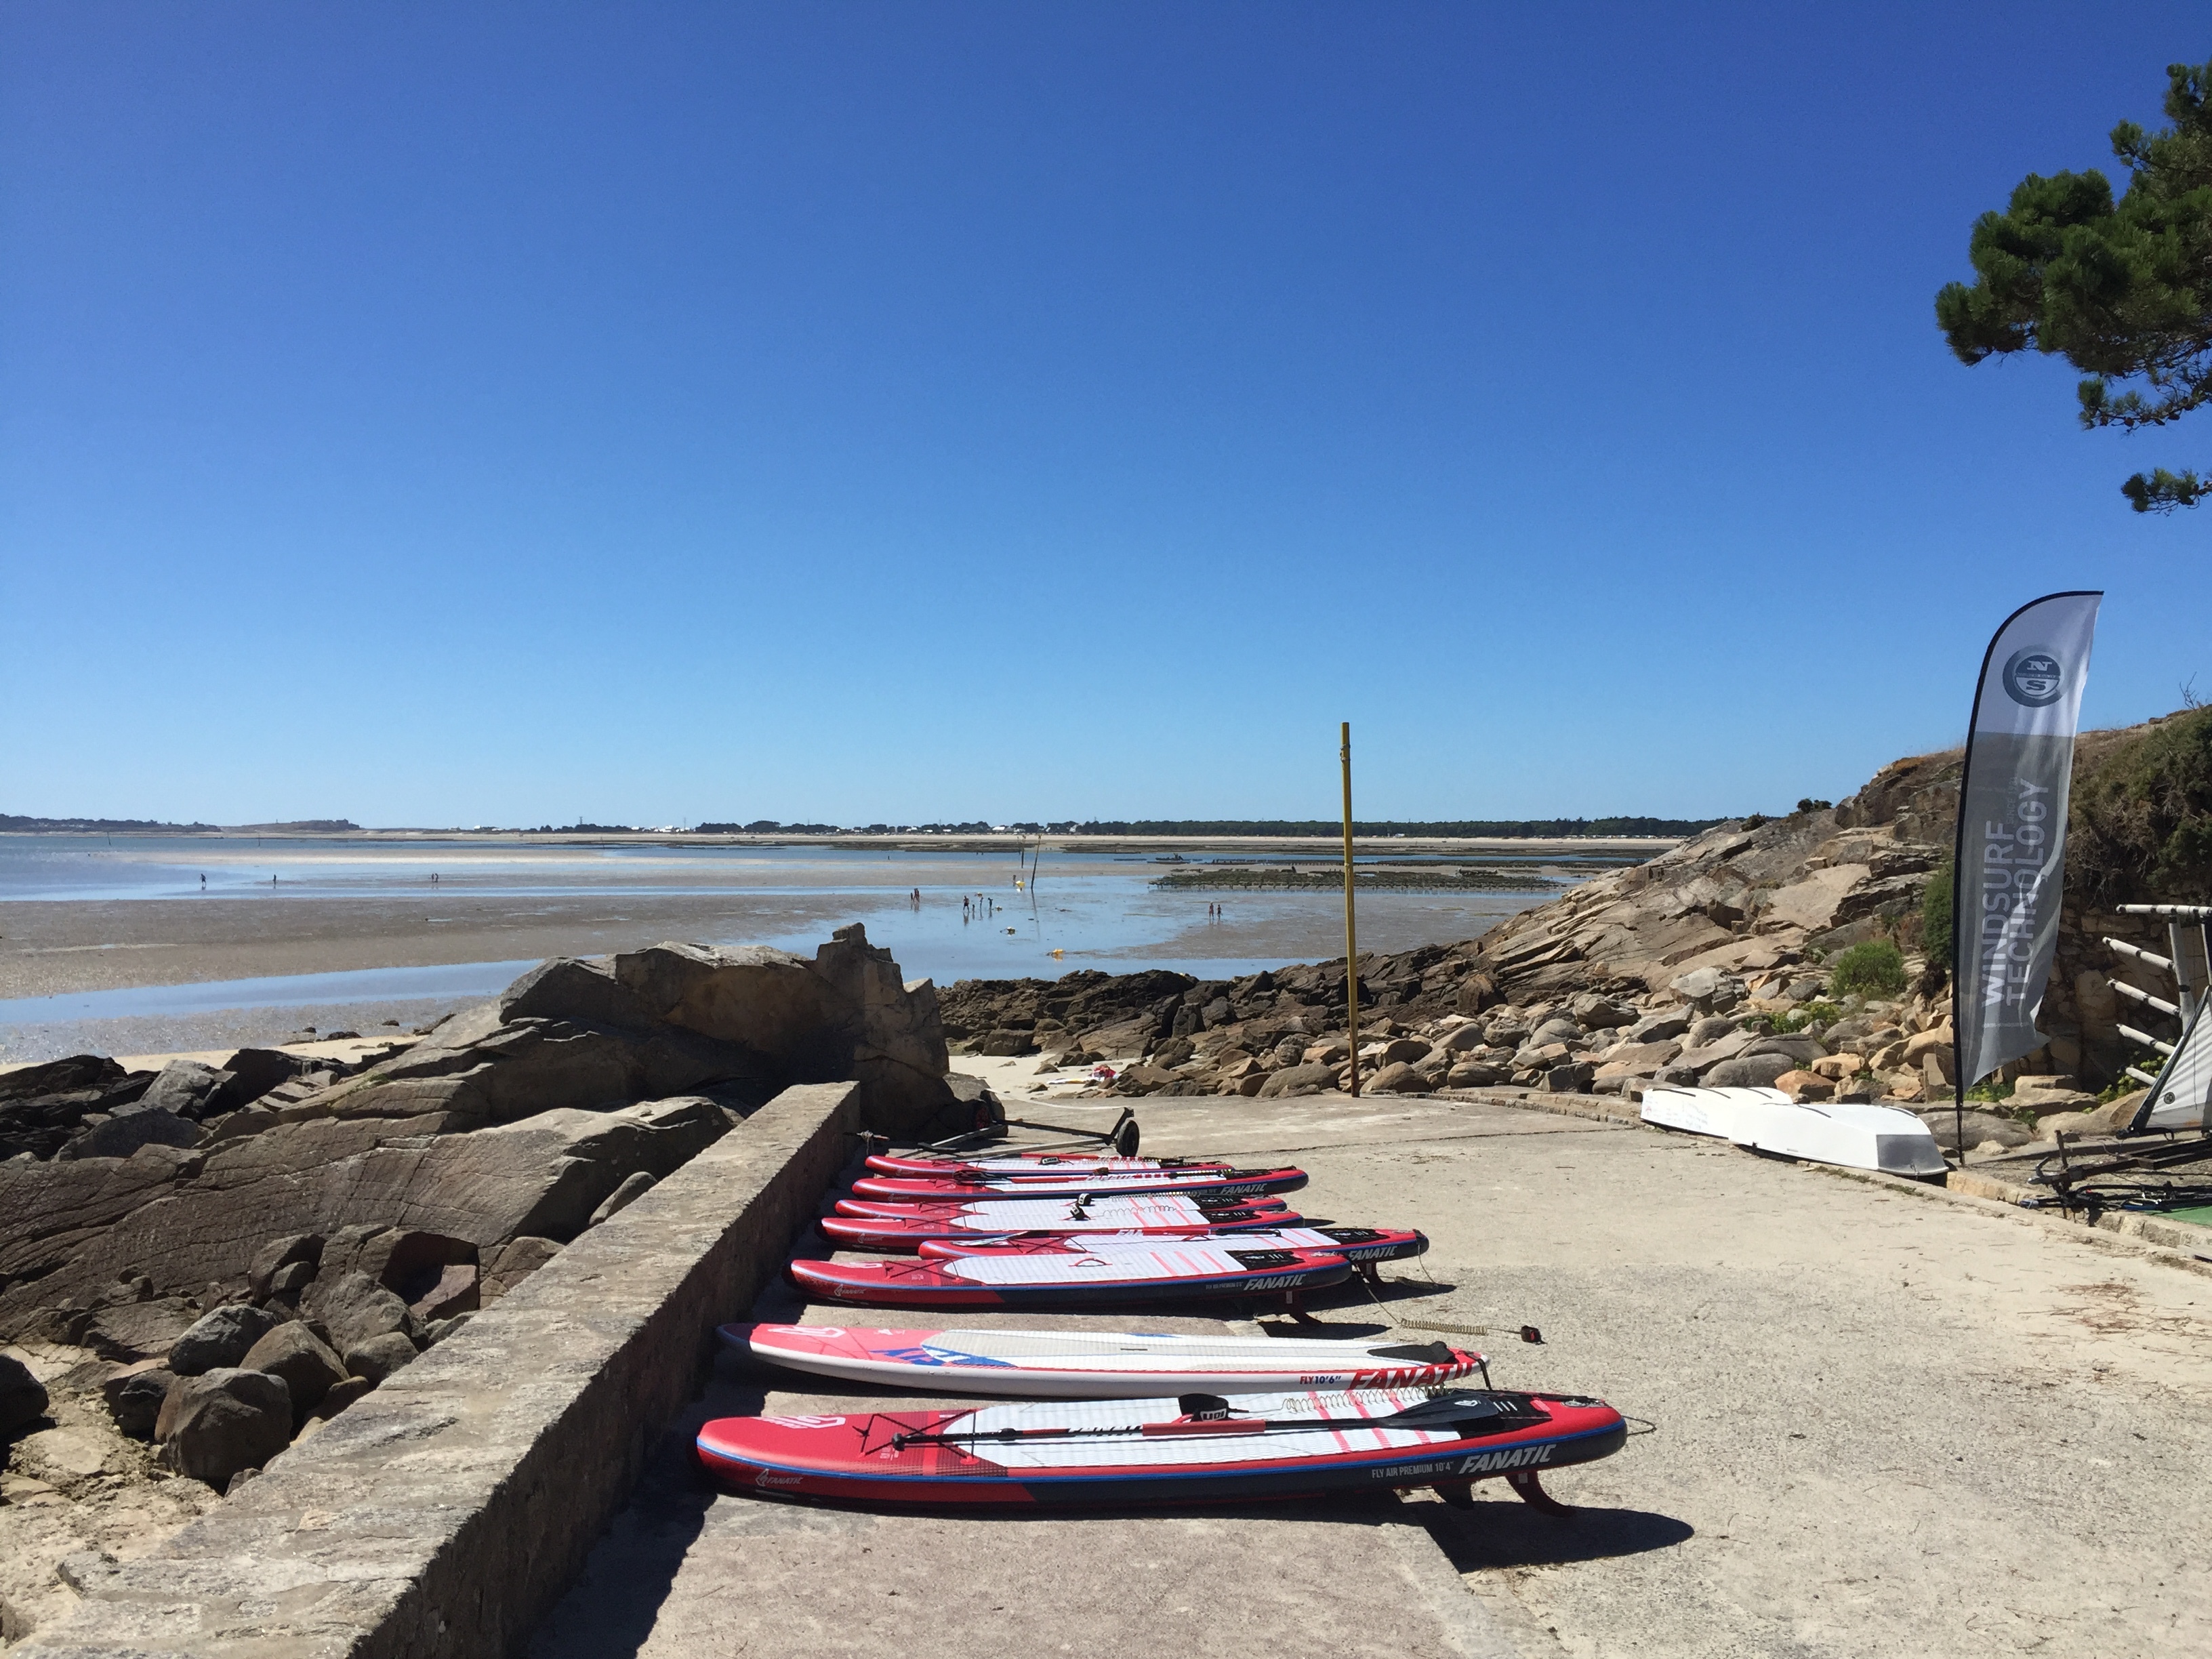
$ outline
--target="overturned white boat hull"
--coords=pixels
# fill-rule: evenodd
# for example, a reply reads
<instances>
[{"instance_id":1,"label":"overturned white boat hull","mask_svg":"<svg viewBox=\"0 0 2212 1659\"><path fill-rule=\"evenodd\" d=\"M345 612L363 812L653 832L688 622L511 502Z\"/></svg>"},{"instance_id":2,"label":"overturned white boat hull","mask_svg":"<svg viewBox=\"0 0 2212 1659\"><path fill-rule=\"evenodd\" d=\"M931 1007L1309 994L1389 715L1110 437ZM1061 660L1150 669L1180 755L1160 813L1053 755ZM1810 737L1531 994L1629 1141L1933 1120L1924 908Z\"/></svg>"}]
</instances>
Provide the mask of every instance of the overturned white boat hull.
<instances>
[{"instance_id":1,"label":"overturned white boat hull","mask_svg":"<svg viewBox=\"0 0 2212 1659\"><path fill-rule=\"evenodd\" d=\"M1947 1164L1926 1125L1911 1112L1892 1107L1849 1103L1795 1103L1777 1088L1650 1088L1642 1099L1643 1121L1663 1127L1725 1139L1735 1144L1778 1155L1907 1176L1926 1176L1943 1173Z\"/></svg>"}]
</instances>

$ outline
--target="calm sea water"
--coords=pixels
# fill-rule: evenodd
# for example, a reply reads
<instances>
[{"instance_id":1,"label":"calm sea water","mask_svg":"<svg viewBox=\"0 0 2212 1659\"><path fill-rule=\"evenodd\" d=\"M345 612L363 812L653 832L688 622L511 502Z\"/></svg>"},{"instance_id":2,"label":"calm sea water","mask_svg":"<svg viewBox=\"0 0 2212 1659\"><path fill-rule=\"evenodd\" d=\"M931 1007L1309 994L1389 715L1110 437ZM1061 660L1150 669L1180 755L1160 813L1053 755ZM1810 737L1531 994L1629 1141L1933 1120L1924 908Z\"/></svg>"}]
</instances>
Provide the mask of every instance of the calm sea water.
<instances>
[{"instance_id":1,"label":"calm sea water","mask_svg":"<svg viewBox=\"0 0 2212 1659\"><path fill-rule=\"evenodd\" d=\"M436 921L439 900L511 902L520 915L558 901L592 898L595 918L621 921L625 901L652 901L655 917L669 914L665 901L694 896L759 915L758 929L709 944L761 943L810 954L836 925L862 921L872 941L890 947L909 978L1051 977L1082 967L1119 972L1157 966L1214 978L1342 953L1340 901L1332 893L1163 892L1149 884L1168 867L1152 858L1048 852L1016 888L1014 854L792 847L546 847L464 841L364 842L270 838L0 836L0 902L196 903L408 899ZM197 1017L216 1010L291 1009L473 1000L498 990L529 963L488 962L125 988L0 1002L0 1027L42 1028L112 1020ZM1533 860L1527 893L1376 894L1361 898L1362 945L1384 949L1471 937L1589 871L1553 859ZM1251 854L1194 855L1192 862L1253 863Z\"/></svg>"}]
</instances>

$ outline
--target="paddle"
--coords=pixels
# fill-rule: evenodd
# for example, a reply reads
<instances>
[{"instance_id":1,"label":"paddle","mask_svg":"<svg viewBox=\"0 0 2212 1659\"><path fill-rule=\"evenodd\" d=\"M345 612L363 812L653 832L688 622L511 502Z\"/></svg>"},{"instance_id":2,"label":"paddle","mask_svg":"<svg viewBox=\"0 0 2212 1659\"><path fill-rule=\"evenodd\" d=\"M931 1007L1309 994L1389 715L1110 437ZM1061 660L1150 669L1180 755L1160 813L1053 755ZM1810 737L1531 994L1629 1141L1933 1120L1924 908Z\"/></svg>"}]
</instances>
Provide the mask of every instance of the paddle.
<instances>
[{"instance_id":1,"label":"paddle","mask_svg":"<svg viewBox=\"0 0 2212 1659\"><path fill-rule=\"evenodd\" d=\"M1194 1394L1177 1398L1185 1416L1175 1421L1098 1426L1025 1429L1015 1428L965 1432L910 1431L892 1437L895 1451L916 1444L1014 1443L1030 1440L1136 1436L1146 1437L1200 1434L1255 1435L1344 1429L1417 1428L1436 1424L1457 1424L1471 1419L1513 1418L1529 1424L1549 1419L1505 1395L1456 1392L1438 1395L1386 1416L1343 1419L1279 1419L1230 1417L1230 1402L1221 1396Z\"/></svg>"}]
</instances>

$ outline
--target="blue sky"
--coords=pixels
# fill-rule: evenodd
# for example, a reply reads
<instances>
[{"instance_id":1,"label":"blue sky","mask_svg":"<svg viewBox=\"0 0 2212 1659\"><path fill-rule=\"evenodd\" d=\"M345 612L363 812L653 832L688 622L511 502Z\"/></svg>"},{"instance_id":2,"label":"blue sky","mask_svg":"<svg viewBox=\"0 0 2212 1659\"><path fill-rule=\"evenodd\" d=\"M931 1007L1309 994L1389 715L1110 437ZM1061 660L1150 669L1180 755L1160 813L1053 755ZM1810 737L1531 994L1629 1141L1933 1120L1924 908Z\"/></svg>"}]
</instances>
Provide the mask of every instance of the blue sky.
<instances>
[{"instance_id":1,"label":"blue sky","mask_svg":"<svg viewBox=\"0 0 2212 1659\"><path fill-rule=\"evenodd\" d=\"M1888 759L1959 738L1987 637L2019 602L2060 587L2108 590L2085 720L2124 723L2212 689L2203 514L2138 518L2117 492L2130 471L2212 460L2212 422L2131 440L2079 432L2063 362L1957 365L1931 322L1935 289L1966 271L1967 227L2027 172L2106 164L2116 119L2156 120L2166 63L2212 56L2201 7L1304 5L6 5L0 33L0 811L246 820L335 814L368 823L1328 815L1338 720L1353 720L1363 817L1737 812L1844 794Z\"/></svg>"}]
</instances>

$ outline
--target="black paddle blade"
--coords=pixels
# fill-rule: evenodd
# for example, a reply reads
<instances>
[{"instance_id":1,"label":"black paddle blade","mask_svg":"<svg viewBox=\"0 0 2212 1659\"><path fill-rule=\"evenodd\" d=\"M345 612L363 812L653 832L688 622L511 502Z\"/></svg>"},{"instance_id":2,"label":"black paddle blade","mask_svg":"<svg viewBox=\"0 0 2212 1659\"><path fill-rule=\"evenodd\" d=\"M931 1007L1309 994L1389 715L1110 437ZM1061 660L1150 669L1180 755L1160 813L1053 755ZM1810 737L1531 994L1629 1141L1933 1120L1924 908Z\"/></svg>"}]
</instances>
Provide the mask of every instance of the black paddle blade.
<instances>
[{"instance_id":1,"label":"black paddle blade","mask_svg":"<svg viewBox=\"0 0 2212 1659\"><path fill-rule=\"evenodd\" d=\"M1404 1344L1375 1348L1370 1351L1376 1357L1439 1364L1450 1363L1454 1351L1444 1342L1439 1340L1424 1344Z\"/></svg>"}]
</instances>

